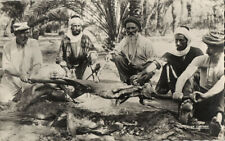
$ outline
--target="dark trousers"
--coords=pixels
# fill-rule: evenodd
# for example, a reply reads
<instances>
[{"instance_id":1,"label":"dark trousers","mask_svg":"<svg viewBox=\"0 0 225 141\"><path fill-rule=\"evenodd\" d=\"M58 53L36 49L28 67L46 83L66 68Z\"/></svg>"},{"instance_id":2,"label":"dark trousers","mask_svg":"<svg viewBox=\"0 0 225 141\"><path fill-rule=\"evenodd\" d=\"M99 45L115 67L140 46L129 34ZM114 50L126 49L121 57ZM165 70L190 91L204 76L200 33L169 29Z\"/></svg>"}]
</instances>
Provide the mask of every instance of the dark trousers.
<instances>
[{"instance_id":1,"label":"dark trousers","mask_svg":"<svg viewBox=\"0 0 225 141\"><path fill-rule=\"evenodd\" d=\"M78 68L77 66L75 72L77 80L78 79L82 79L85 71L89 63L87 62L89 61L84 61L83 63L79 64Z\"/></svg>"},{"instance_id":2,"label":"dark trousers","mask_svg":"<svg viewBox=\"0 0 225 141\"><path fill-rule=\"evenodd\" d=\"M82 79L85 71L87 67L90 63L90 59L89 61L88 58L84 57L80 57L80 58L76 60L72 60L72 61L70 60L67 65L69 69L71 69L75 68L75 74L77 79Z\"/></svg>"},{"instance_id":3,"label":"dark trousers","mask_svg":"<svg viewBox=\"0 0 225 141\"><path fill-rule=\"evenodd\" d=\"M120 78L121 81L125 83L130 84L130 78L132 75L136 75L139 71L130 65L129 62L125 56L121 54L122 55L118 55L113 58L113 60L118 70Z\"/></svg>"},{"instance_id":4,"label":"dark trousers","mask_svg":"<svg viewBox=\"0 0 225 141\"><path fill-rule=\"evenodd\" d=\"M219 93L208 99L207 99L204 101L194 104L194 109L195 109L194 113L194 117L195 117L200 120L205 121L209 121L215 116L216 116L218 112L221 112L223 116L224 119L224 90ZM202 88L200 88L200 92L204 93L208 91Z\"/></svg>"},{"instance_id":5,"label":"dark trousers","mask_svg":"<svg viewBox=\"0 0 225 141\"><path fill-rule=\"evenodd\" d=\"M173 75L171 72L171 69L169 72L169 78L167 75L167 68L168 64L167 64L163 66L161 74L158 82L156 86L156 92L160 94L167 94L171 89L172 93L175 91L175 85L177 80ZM170 78L169 80L167 79Z\"/></svg>"},{"instance_id":6,"label":"dark trousers","mask_svg":"<svg viewBox=\"0 0 225 141\"><path fill-rule=\"evenodd\" d=\"M170 90L173 94L175 90L175 87L177 79L174 75L174 74L169 66L171 65L167 64L163 66L161 74L158 82L156 86L156 92L160 94L167 94ZM194 91L199 90L199 73L197 72L186 82L184 87L183 90L184 95L187 95L193 92ZM178 75L177 77L179 77Z\"/></svg>"}]
</instances>

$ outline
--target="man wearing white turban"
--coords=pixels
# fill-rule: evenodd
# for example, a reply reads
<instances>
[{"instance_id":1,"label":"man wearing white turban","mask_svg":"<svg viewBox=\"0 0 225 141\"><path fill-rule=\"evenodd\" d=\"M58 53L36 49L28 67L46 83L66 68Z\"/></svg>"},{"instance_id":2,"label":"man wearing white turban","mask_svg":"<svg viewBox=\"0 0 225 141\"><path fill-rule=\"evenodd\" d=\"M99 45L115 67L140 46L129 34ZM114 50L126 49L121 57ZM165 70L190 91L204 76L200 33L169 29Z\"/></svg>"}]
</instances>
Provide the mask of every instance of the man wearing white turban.
<instances>
[{"instance_id":1,"label":"man wearing white turban","mask_svg":"<svg viewBox=\"0 0 225 141\"><path fill-rule=\"evenodd\" d=\"M207 52L206 50L207 55L202 55L195 58L193 60L186 69L177 80L175 91L173 95L173 99L182 99L183 95L182 90L186 81L194 74L197 70L200 71L200 89L193 93L193 101L195 102L193 105L193 116L199 120L206 121L211 121L209 125L211 135L218 136L221 131L223 123L224 115L224 33L217 31L211 31L202 37L202 41L207 45ZM180 120L185 119L185 112L181 112L180 116ZM186 107L188 102L184 101L181 105L182 107Z\"/></svg>"},{"instance_id":2,"label":"man wearing white turban","mask_svg":"<svg viewBox=\"0 0 225 141\"><path fill-rule=\"evenodd\" d=\"M69 26L68 31L65 35L61 42L59 52L56 59L56 63L61 65L64 68L68 70L73 69L75 69L75 74L77 79L82 79L84 73L88 65L91 65L96 61L97 57L97 50L88 36L82 32L82 28L83 22L79 16L72 16L69 20Z\"/></svg>"},{"instance_id":3,"label":"man wearing white turban","mask_svg":"<svg viewBox=\"0 0 225 141\"><path fill-rule=\"evenodd\" d=\"M199 48L193 47L190 46L191 41L191 37L190 33L189 28L185 26L181 26L176 29L174 34L176 47L176 50L172 51L173 52L168 52L163 55L164 60L165 58L166 63L163 67L160 78L156 87L156 92L160 94L167 94L170 90L173 94L175 88L175 84L177 80L177 79L181 74L184 71L194 58L203 54L201 50ZM195 83L190 83L193 85L187 85L186 89L184 90L184 94L192 89L194 84L198 83L198 76L194 77L194 82ZM187 84L190 82L193 82L193 81L189 81ZM192 87L187 87L190 86Z\"/></svg>"}]
</instances>

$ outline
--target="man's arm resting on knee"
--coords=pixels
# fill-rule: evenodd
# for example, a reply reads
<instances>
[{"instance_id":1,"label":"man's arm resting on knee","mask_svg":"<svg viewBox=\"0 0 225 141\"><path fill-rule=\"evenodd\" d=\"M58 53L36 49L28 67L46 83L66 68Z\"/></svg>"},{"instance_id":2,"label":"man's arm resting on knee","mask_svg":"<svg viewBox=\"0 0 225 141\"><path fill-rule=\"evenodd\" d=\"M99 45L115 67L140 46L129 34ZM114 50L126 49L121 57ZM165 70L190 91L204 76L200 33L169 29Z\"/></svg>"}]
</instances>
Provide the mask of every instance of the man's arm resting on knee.
<instances>
[{"instance_id":1,"label":"man's arm resting on knee","mask_svg":"<svg viewBox=\"0 0 225 141\"><path fill-rule=\"evenodd\" d=\"M8 54L3 48L2 66L4 71L4 72L13 76L19 77L20 75L19 71L15 68L11 62L10 58L12 57L9 56L9 52Z\"/></svg>"},{"instance_id":2,"label":"man's arm resting on knee","mask_svg":"<svg viewBox=\"0 0 225 141\"><path fill-rule=\"evenodd\" d=\"M183 89L184 86L187 80L197 71L198 67L199 60L196 58L195 58L182 74L180 76L177 80L175 88L175 93L173 94L173 98L176 99L182 99L183 95L182 93Z\"/></svg>"},{"instance_id":3,"label":"man's arm resting on knee","mask_svg":"<svg viewBox=\"0 0 225 141\"><path fill-rule=\"evenodd\" d=\"M194 92L193 99L195 102L200 102L204 100L214 96L221 93L222 91L223 93L224 87L224 76L221 76L221 77L212 88L205 93L202 93L198 91Z\"/></svg>"},{"instance_id":4,"label":"man's arm resting on knee","mask_svg":"<svg viewBox=\"0 0 225 141\"><path fill-rule=\"evenodd\" d=\"M161 67L160 63L158 61L154 60L153 60L151 64L147 67L146 68L146 72L149 73L155 71L156 69L160 69Z\"/></svg>"},{"instance_id":5,"label":"man's arm resting on knee","mask_svg":"<svg viewBox=\"0 0 225 141\"><path fill-rule=\"evenodd\" d=\"M219 93L224 90L224 79L225 77L223 76L221 76L221 77L212 88L208 90L205 94L205 96L210 97L211 97Z\"/></svg>"}]
</instances>

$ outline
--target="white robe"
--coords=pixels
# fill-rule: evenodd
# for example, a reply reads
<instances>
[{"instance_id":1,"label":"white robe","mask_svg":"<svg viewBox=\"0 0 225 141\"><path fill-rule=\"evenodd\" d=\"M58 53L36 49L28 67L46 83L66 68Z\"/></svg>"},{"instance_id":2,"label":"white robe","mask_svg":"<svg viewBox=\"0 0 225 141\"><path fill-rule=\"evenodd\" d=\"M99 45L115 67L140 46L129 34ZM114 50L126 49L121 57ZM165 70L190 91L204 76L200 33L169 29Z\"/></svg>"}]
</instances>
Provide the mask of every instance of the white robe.
<instances>
[{"instance_id":1,"label":"white robe","mask_svg":"<svg viewBox=\"0 0 225 141\"><path fill-rule=\"evenodd\" d=\"M33 39L28 39L27 43L24 48L17 48L16 42L15 38L10 41L4 46L3 52L2 65L4 71L8 68L9 68L17 70L17 72L21 72L29 74L33 73L32 72L32 70L35 65L41 65L42 63L42 55L40 49L38 45L39 45L37 41ZM17 93L24 88L25 84L19 78L7 73L4 73L1 81L0 90L0 102L5 102L12 99L16 93Z\"/></svg>"}]
</instances>

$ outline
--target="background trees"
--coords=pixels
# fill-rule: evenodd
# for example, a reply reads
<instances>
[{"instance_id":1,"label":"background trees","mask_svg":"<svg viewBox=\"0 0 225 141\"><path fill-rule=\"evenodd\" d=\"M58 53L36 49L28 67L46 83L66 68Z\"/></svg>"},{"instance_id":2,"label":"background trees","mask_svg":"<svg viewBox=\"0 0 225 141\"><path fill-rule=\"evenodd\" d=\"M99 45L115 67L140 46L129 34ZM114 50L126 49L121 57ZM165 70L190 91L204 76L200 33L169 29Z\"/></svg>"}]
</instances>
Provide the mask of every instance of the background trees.
<instances>
[{"instance_id":1,"label":"background trees","mask_svg":"<svg viewBox=\"0 0 225 141\"><path fill-rule=\"evenodd\" d=\"M123 35L123 28L122 24L124 19L129 13L137 10L141 16L143 28L143 34L151 36L158 35L164 35L174 30L174 28L180 25L186 25L192 28L205 28L214 29L218 27L218 24L223 25L223 0L56 0L58 1L50 0L41 0L37 1L31 0L22 0L20 1L10 1L2 2L1 11L9 16L12 20L28 21L31 27L40 31L43 33L48 32L58 32L62 28L67 26L67 22L71 14L71 13L81 15L85 22L84 28L94 26L92 33L104 35L104 45L109 49L114 47L115 43L121 39Z\"/></svg>"}]
</instances>

